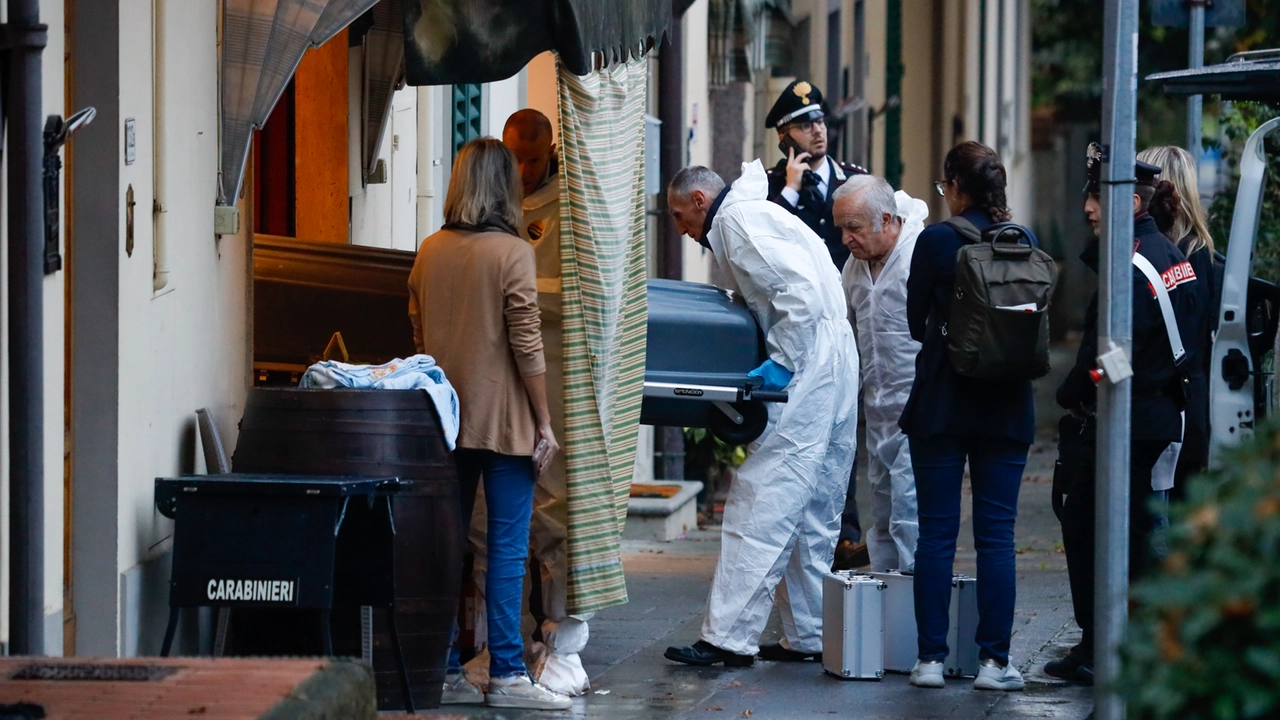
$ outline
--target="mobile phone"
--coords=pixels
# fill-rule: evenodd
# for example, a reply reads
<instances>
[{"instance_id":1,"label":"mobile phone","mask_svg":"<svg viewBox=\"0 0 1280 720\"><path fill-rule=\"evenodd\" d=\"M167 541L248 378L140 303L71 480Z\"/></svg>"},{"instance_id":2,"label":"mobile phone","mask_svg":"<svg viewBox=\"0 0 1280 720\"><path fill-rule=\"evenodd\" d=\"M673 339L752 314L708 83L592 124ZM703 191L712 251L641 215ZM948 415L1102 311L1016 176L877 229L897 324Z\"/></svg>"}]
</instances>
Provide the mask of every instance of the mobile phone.
<instances>
[{"instance_id":1,"label":"mobile phone","mask_svg":"<svg viewBox=\"0 0 1280 720\"><path fill-rule=\"evenodd\" d=\"M781 139L778 146L784 158L789 157L789 150L793 150L795 155L798 156L806 152L794 139L787 135Z\"/></svg>"},{"instance_id":2,"label":"mobile phone","mask_svg":"<svg viewBox=\"0 0 1280 720\"><path fill-rule=\"evenodd\" d=\"M540 472L545 463L549 462L551 456L549 444L546 439L541 439L535 449L533 454L533 458L534 467Z\"/></svg>"}]
</instances>

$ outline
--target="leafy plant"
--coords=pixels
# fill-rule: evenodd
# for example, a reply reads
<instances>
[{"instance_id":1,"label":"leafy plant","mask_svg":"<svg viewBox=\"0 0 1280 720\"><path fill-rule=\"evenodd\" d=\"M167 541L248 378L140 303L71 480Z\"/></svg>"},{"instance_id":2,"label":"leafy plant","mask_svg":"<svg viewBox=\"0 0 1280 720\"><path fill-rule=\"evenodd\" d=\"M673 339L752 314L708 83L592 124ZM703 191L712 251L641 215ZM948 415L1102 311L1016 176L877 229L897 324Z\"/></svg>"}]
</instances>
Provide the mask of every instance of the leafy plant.
<instances>
[{"instance_id":1,"label":"leafy plant","mask_svg":"<svg viewBox=\"0 0 1280 720\"><path fill-rule=\"evenodd\" d=\"M1230 173L1231 182L1217 194L1209 208L1209 226L1218 250L1225 253L1228 241L1239 181L1238 173L1241 153L1248 138L1260 125L1280 114L1280 110L1265 104L1252 102L1226 103L1220 123L1227 141L1221 147L1223 161ZM1272 282L1280 282L1280 146L1274 133L1266 143L1268 161L1263 202L1254 249L1253 274Z\"/></svg>"},{"instance_id":2,"label":"leafy plant","mask_svg":"<svg viewBox=\"0 0 1280 720\"><path fill-rule=\"evenodd\" d=\"M740 467L746 458L746 448L742 446L734 446L726 444L705 428L684 428L685 439L686 468L704 468L707 473L717 474L724 469Z\"/></svg>"},{"instance_id":3,"label":"leafy plant","mask_svg":"<svg viewBox=\"0 0 1280 720\"><path fill-rule=\"evenodd\" d=\"M1129 717L1147 720L1217 720L1280 717L1280 425L1272 423L1231 454L1222 470L1195 478L1188 487L1188 501L1172 509L1169 552L1162 564L1132 590L1136 603L1123 653L1122 689L1129 702Z\"/></svg>"}]
</instances>

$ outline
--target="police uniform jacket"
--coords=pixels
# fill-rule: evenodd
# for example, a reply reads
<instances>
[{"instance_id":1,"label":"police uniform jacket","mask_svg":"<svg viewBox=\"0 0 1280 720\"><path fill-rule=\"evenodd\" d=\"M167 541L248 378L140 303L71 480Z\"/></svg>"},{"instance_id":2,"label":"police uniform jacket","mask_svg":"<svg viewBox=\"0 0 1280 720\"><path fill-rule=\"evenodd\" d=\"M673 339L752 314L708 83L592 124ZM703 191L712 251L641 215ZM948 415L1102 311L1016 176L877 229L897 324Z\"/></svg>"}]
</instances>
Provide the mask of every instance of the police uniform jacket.
<instances>
[{"instance_id":1,"label":"police uniform jacket","mask_svg":"<svg viewBox=\"0 0 1280 720\"><path fill-rule=\"evenodd\" d=\"M1191 366L1187 392L1186 422L1179 464L1187 463L1194 467L1207 465L1209 440L1209 378L1212 337L1218 326L1224 263L1214 259L1214 255L1206 245L1186 256L1206 294L1206 302L1200 315L1195 335L1196 355ZM1195 235L1189 234L1178 242L1179 249L1186 254Z\"/></svg>"},{"instance_id":2,"label":"police uniform jacket","mask_svg":"<svg viewBox=\"0 0 1280 720\"><path fill-rule=\"evenodd\" d=\"M939 434L994 436L1007 438L1030 445L1034 438L1034 404L1031 381L1027 380L988 380L961 376L954 369L947 354L947 339L941 329L949 317L954 289L957 252L967 241L948 223L936 223L924 229L917 238L907 283L907 318L911 337L923 345L916 357L916 372L911 392L898 424L909 437L919 440ZM961 215L981 231L993 223L984 211L971 209Z\"/></svg>"},{"instance_id":3,"label":"police uniform jacket","mask_svg":"<svg viewBox=\"0 0 1280 720\"><path fill-rule=\"evenodd\" d=\"M1142 213L1135 217L1135 252L1141 253L1160 274L1168 291L1186 355L1181 368L1175 366L1166 328L1156 296L1143 273L1132 267L1133 299L1133 324L1131 437L1135 440L1174 442L1183 439L1181 413L1185 405L1186 389L1183 376L1189 374L1206 351L1201 336L1201 320L1208 298L1207 289L1183 254L1156 226L1149 214ZM1092 408L1096 400L1096 388L1089 374L1097 365L1098 298L1095 292L1086 314L1086 326L1075 364L1057 390L1057 402L1064 408ZM1099 259L1098 242L1093 242L1080 258L1096 272Z\"/></svg>"},{"instance_id":4,"label":"police uniform jacket","mask_svg":"<svg viewBox=\"0 0 1280 720\"><path fill-rule=\"evenodd\" d=\"M827 166L828 177L824 201L821 206L815 207L805 204L803 192L798 206L794 206L783 197L782 192L786 185L786 159L781 160L777 165L765 171L769 182L768 199L780 205L799 218L823 240L838 270L842 270L850 255L849 250L843 245L841 231L836 225L832 216L832 194L852 175L867 174L867 170L855 165L836 161L828 155Z\"/></svg>"}]
</instances>

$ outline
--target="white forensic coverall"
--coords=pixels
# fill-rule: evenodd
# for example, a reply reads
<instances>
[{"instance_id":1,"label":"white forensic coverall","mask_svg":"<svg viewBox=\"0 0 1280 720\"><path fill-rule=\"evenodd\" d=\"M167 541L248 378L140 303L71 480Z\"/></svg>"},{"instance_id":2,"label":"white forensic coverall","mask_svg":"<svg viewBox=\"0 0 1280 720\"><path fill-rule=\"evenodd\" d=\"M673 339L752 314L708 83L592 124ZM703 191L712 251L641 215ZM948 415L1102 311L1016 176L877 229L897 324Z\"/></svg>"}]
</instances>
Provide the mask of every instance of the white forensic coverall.
<instances>
[{"instance_id":1,"label":"white forensic coverall","mask_svg":"<svg viewBox=\"0 0 1280 720\"><path fill-rule=\"evenodd\" d=\"M865 422L868 475L872 493L872 522L865 535L872 571L896 570L912 573L919 530L916 490L908 442L898 423L915 379L915 359L921 345L910 337L907 319L907 282L915 244L930 210L925 203L900 191L896 192L897 216L902 220L901 232L878 277L873 281L869 262L851 257L843 271L843 285L849 301L849 319L855 330L861 362L862 402Z\"/></svg>"},{"instance_id":2,"label":"white forensic coverall","mask_svg":"<svg viewBox=\"0 0 1280 720\"><path fill-rule=\"evenodd\" d=\"M741 295L764 332L769 358L795 373L787 388L789 403L770 405L768 428L756 442L730 490L723 517L721 550L700 638L717 647L738 654L755 654L777 590L777 603L783 624L785 647L809 654L822 651L822 580L830 571L856 445L859 358L839 277L823 241L798 218L767 199L768 181L760 161L743 164L743 171L715 214L707 237L726 289Z\"/></svg>"},{"instance_id":3,"label":"white forensic coverall","mask_svg":"<svg viewBox=\"0 0 1280 720\"><path fill-rule=\"evenodd\" d=\"M589 632L587 622L590 616L571 616L567 611L567 578L568 562L567 473L563 449L536 482L529 549L540 573L542 604L547 618L541 626L543 642L532 641L536 623L528 608L529 584L526 580L522 633L525 643L525 659L532 677L554 691L573 696L584 694L591 686L578 654L585 648ZM564 443L563 342L563 317L561 301L560 202L558 178L553 173L539 189L524 199L520 235L534 246L537 272L538 297L546 368L546 388L553 429L559 442ZM480 558L487 546L485 515L478 500L470 535L477 554L477 571L488 565Z\"/></svg>"}]
</instances>

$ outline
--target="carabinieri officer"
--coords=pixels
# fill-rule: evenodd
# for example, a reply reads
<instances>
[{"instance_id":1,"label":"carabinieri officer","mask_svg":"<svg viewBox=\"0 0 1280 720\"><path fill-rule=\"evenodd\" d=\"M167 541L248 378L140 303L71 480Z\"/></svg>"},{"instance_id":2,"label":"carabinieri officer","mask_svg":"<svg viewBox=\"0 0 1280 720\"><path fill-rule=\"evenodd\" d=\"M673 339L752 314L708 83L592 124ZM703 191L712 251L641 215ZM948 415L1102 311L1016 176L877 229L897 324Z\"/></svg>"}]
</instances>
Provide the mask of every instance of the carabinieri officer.
<instances>
[{"instance_id":1,"label":"carabinieri officer","mask_svg":"<svg viewBox=\"0 0 1280 720\"><path fill-rule=\"evenodd\" d=\"M769 199L798 217L823 240L837 268L842 270L851 253L842 243L841 232L832 219L832 193L854 174L868 174L867 170L852 164L842 163L828 157L828 137L822 92L807 81L798 80L791 83L776 101L766 118L766 128L776 128L784 158L766 172L769 180Z\"/></svg>"},{"instance_id":2,"label":"carabinieri officer","mask_svg":"<svg viewBox=\"0 0 1280 720\"><path fill-rule=\"evenodd\" d=\"M1159 231L1147 209L1156 190L1160 167L1137 161L1133 202L1135 263L1132 267L1133 313L1130 490L1130 579L1139 578L1150 564L1150 545L1155 519L1147 507L1154 490L1163 491L1169 487L1153 488L1153 467L1170 443L1182 441L1183 428L1181 414L1186 405L1185 384L1196 353L1207 352L1195 331L1207 302L1207 289L1177 246ZM1096 292L1086 313L1086 325L1075 365L1057 390L1057 403L1071 414L1060 427L1062 434L1079 433L1084 449L1082 467L1070 474L1060 517L1076 621L1083 631L1082 641L1062 659L1047 663L1045 673L1082 684L1092 684L1094 656L1094 576L1095 468L1092 462L1092 447L1096 447L1094 413L1097 387L1090 373L1097 368L1098 300ZM1101 152L1095 143L1090 145L1085 211L1096 236L1080 258L1096 272L1099 260L1100 190ZM1137 254L1149 262L1169 295L1176 327L1187 356L1175 362L1171 339L1154 286L1137 264Z\"/></svg>"}]
</instances>

